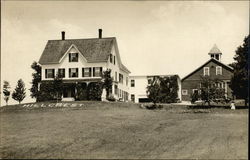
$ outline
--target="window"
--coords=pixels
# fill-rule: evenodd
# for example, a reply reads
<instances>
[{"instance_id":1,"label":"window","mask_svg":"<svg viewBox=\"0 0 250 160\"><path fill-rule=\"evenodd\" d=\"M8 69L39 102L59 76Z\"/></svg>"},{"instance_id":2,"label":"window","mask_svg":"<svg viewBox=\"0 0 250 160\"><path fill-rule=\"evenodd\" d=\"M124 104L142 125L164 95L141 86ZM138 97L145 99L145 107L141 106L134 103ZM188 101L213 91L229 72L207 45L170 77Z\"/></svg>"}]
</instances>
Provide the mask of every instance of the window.
<instances>
[{"instance_id":1,"label":"window","mask_svg":"<svg viewBox=\"0 0 250 160\"><path fill-rule=\"evenodd\" d=\"M65 69L63 68L59 68L58 71L58 76L61 78L65 78Z\"/></svg>"},{"instance_id":2,"label":"window","mask_svg":"<svg viewBox=\"0 0 250 160\"><path fill-rule=\"evenodd\" d=\"M214 54L211 54L211 58L214 58Z\"/></svg>"},{"instance_id":3,"label":"window","mask_svg":"<svg viewBox=\"0 0 250 160\"><path fill-rule=\"evenodd\" d=\"M112 63L112 58L113 58L112 54L110 54L110 63Z\"/></svg>"},{"instance_id":4,"label":"window","mask_svg":"<svg viewBox=\"0 0 250 160\"><path fill-rule=\"evenodd\" d=\"M128 77L126 77L126 86L128 86Z\"/></svg>"},{"instance_id":5,"label":"window","mask_svg":"<svg viewBox=\"0 0 250 160\"><path fill-rule=\"evenodd\" d=\"M182 90L182 95L188 95L188 91L186 90Z\"/></svg>"},{"instance_id":6,"label":"window","mask_svg":"<svg viewBox=\"0 0 250 160\"><path fill-rule=\"evenodd\" d=\"M69 62L78 62L78 53L69 53Z\"/></svg>"},{"instance_id":7,"label":"window","mask_svg":"<svg viewBox=\"0 0 250 160\"><path fill-rule=\"evenodd\" d=\"M216 60L219 60L219 54L216 54L215 57Z\"/></svg>"},{"instance_id":8,"label":"window","mask_svg":"<svg viewBox=\"0 0 250 160\"><path fill-rule=\"evenodd\" d=\"M115 60L116 60L115 57L114 55L114 64L114 66L116 61Z\"/></svg>"},{"instance_id":9,"label":"window","mask_svg":"<svg viewBox=\"0 0 250 160\"><path fill-rule=\"evenodd\" d=\"M131 80L131 87L135 87L135 80Z\"/></svg>"},{"instance_id":10,"label":"window","mask_svg":"<svg viewBox=\"0 0 250 160\"><path fill-rule=\"evenodd\" d=\"M78 77L78 68L69 68L69 77Z\"/></svg>"},{"instance_id":11,"label":"window","mask_svg":"<svg viewBox=\"0 0 250 160\"><path fill-rule=\"evenodd\" d=\"M117 83L117 72L115 72L115 80Z\"/></svg>"},{"instance_id":12,"label":"window","mask_svg":"<svg viewBox=\"0 0 250 160\"><path fill-rule=\"evenodd\" d=\"M209 67L204 67L204 76L209 76Z\"/></svg>"},{"instance_id":13,"label":"window","mask_svg":"<svg viewBox=\"0 0 250 160\"><path fill-rule=\"evenodd\" d=\"M131 94L131 101L134 102L135 102L135 95L133 94Z\"/></svg>"},{"instance_id":14,"label":"window","mask_svg":"<svg viewBox=\"0 0 250 160\"><path fill-rule=\"evenodd\" d=\"M90 67L88 68L82 68L82 77L91 77L91 68Z\"/></svg>"},{"instance_id":15,"label":"window","mask_svg":"<svg viewBox=\"0 0 250 160\"><path fill-rule=\"evenodd\" d=\"M222 67L220 66L216 66L216 75L222 75Z\"/></svg>"},{"instance_id":16,"label":"window","mask_svg":"<svg viewBox=\"0 0 250 160\"><path fill-rule=\"evenodd\" d=\"M115 95L119 94L118 93L118 87L119 86L115 85Z\"/></svg>"},{"instance_id":17,"label":"window","mask_svg":"<svg viewBox=\"0 0 250 160\"><path fill-rule=\"evenodd\" d=\"M102 75L102 67L94 67L93 70L93 76L96 77L101 77Z\"/></svg>"},{"instance_id":18,"label":"window","mask_svg":"<svg viewBox=\"0 0 250 160\"><path fill-rule=\"evenodd\" d=\"M192 91L193 93L197 93L198 95L198 89L193 89Z\"/></svg>"},{"instance_id":19,"label":"window","mask_svg":"<svg viewBox=\"0 0 250 160\"><path fill-rule=\"evenodd\" d=\"M54 78L54 73L55 69L45 69L45 78Z\"/></svg>"},{"instance_id":20,"label":"window","mask_svg":"<svg viewBox=\"0 0 250 160\"><path fill-rule=\"evenodd\" d=\"M123 75L121 74L119 74L119 83L122 83L123 85Z\"/></svg>"}]
</instances>

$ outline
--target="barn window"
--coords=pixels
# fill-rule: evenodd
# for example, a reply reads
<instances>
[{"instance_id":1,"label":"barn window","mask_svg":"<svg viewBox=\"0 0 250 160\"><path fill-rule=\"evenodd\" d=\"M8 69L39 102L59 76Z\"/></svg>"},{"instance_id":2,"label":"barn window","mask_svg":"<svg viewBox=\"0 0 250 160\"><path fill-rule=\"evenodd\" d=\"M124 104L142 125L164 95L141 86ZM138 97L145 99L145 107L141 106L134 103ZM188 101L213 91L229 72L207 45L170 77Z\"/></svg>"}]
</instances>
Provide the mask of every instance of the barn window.
<instances>
[{"instance_id":1,"label":"barn window","mask_svg":"<svg viewBox=\"0 0 250 160\"><path fill-rule=\"evenodd\" d=\"M188 90L182 90L182 95L188 95Z\"/></svg>"},{"instance_id":2,"label":"barn window","mask_svg":"<svg viewBox=\"0 0 250 160\"><path fill-rule=\"evenodd\" d=\"M222 67L220 66L216 66L216 75L222 75Z\"/></svg>"},{"instance_id":3,"label":"barn window","mask_svg":"<svg viewBox=\"0 0 250 160\"><path fill-rule=\"evenodd\" d=\"M204 76L209 76L209 67L204 67Z\"/></svg>"}]
</instances>

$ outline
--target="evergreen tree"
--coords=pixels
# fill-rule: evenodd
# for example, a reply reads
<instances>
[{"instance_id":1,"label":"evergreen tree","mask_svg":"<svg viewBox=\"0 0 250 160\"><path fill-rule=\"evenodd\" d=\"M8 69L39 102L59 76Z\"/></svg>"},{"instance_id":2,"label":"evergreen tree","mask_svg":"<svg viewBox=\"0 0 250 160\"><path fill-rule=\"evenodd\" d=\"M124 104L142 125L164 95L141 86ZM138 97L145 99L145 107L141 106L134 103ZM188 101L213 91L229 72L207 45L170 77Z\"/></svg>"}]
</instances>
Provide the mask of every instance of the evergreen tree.
<instances>
[{"instance_id":1,"label":"evergreen tree","mask_svg":"<svg viewBox=\"0 0 250 160\"><path fill-rule=\"evenodd\" d=\"M245 99L245 105L247 105L248 93L248 66L247 61L248 61L249 43L249 35L246 37L245 37L243 45L239 46L235 52L236 52L236 55L234 57L235 63L231 64L231 65L234 69L234 73L231 79L230 85L229 85L233 92L233 95L237 97L235 98L240 98Z\"/></svg>"},{"instance_id":2,"label":"evergreen tree","mask_svg":"<svg viewBox=\"0 0 250 160\"><path fill-rule=\"evenodd\" d=\"M108 98L110 94L110 93L112 90L113 79L111 77L111 70L109 69L103 72L103 77L104 81L103 86L105 88L107 95L106 93L106 98Z\"/></svg>"},{"instance_id":3,"label":"evergreen tree","mask_svg":"<svg viewBox=\"0 0 250 160\"><path fill-rule=\"evenodd\" d=\"M23 79L19 79L17 83L17 85L15 89L12 94L12 98L17 101L19 102L19 105L25 97L26 96L25 93L26 95L25 89L26 91L25 86L25 85L23 81L21 80Z\"/></svg>"},{"instance_id":4,"label":"evergreen tree","mask_svg":"<svg viewBox=\"0 0 250 160\"><path fill-rule=\"evenodd\" d=\"M9 82L8 81L4 81L3 88L4 100L6 101L6 105L8 105L8 101L10 96L10 89L9 91L10 87Z\"/></svg>"},{"instance_id":5,"label":"evergreen tree","mask_svg":"<svg viewBox=\"0 0 250 160\"><path fill-rule=\"evenodd\" d=\"M63 90L63 88L62 90L63 86L62 77L61 79L60 75L57 74L54 79L53 82L53 91L54 97L55 97L57 101L61 99L62 94Z\"/></svg>"},{"instance_id":6,"label":"evergreen tree","mask_svg":"<svg viewBox=\"0 0 250 160\"><path fill-rule=\"evenodd\" d=\"M33 80L32 78L32 87L30 89L31 93L31 97L34 98L36 98L36 101L39 101L39 97L38 99L40 93L39 90L39 84L41 81L41 67L37 62L33 62L31 66L31 68L36 72L32 73Z\"/></svg>"}]
</instances>

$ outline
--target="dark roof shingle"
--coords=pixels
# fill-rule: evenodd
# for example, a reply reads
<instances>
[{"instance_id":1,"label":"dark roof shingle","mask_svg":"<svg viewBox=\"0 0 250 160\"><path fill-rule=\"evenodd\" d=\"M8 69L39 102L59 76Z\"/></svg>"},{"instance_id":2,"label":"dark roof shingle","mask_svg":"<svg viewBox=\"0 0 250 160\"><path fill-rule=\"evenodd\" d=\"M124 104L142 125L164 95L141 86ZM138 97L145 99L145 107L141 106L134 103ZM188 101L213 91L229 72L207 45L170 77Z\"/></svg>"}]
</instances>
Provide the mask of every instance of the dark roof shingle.
<instances>
[{"instance_id":1,"label":"dark roof shingle","mask_svg":"<svg viewBox=\"0 0 250 160\"><path fill-rule=\"evenodd\" d=\"M115 38L111 37L113 38L106 38L98 39L100 38L86 39L78 39L58 40L49 40L47 43L45 48L39 61L40 64L44 64L59 63L60 60L69 48L71 45L75 45L77 48L82 54L86 59L89 62L94 62L107 61L108 57L111 52L112 47Z\"/></svg>"}]
</instances>

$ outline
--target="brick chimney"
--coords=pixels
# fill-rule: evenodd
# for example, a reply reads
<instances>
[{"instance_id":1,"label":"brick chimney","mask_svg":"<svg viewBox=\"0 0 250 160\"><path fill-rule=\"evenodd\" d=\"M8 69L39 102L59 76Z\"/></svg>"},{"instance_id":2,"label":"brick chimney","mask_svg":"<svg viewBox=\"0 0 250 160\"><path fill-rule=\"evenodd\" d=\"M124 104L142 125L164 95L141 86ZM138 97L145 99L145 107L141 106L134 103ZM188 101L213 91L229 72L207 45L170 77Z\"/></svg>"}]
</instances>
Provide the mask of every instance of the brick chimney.
<instances>
[{"instance_id":1,"label":"brick chimney","mask_svg":"<svg viewBox=\"0 0 250 160\"><path fill-rule=\"evenodd\" d=\"M62 36L62 40L65 40L65 31L62 31L61 34Z\"/></svg>"},{"instance_id":2,"label":"brick chimney","mask_svg":"<svg viewBox=\"0 0 250 160\"><path fill-rule=\"evenodd\" d=\"M102 29L99 29L99 37L101 40L102 36Z\"/></svg>"}]
</instances>

